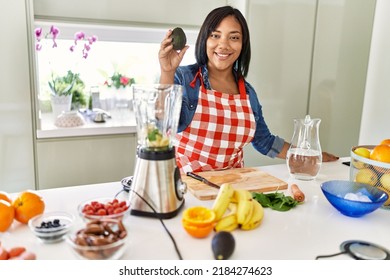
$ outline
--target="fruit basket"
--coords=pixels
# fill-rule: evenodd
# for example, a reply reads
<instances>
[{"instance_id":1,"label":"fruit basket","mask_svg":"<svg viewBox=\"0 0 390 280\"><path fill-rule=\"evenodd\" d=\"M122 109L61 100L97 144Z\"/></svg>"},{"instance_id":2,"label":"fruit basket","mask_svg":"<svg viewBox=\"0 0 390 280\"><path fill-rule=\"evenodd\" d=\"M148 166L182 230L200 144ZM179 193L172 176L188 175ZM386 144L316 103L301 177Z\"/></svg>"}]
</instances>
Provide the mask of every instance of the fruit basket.
<instances>
[{"instance_id":1,"label":"fruit basket","mask_svg":"<svg viewBox=\"0 0 390 280\"><path fill-rule=\"evenodd\" d=\"M390 196L390 163L382 162L378 161L362 156L355 152L358 148L364 148L370 151L376 147L372 145L362 145L351 148L350 180L352 181L361 183L365 183L378 188L386 192ZM390 211L390 198L383 204L382 208L389 209Z\"/></svg>"}]
</instances>

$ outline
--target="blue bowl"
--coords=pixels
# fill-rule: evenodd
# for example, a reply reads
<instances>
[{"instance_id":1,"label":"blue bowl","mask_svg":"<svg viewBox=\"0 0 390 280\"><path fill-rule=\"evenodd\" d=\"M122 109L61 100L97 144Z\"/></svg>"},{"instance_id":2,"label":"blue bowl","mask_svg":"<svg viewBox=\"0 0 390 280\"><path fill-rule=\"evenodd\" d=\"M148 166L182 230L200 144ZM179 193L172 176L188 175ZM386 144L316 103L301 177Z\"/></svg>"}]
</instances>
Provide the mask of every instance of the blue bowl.
<instances>
[{"instance_id":1,"label":"blue bowl","mask_svg":"<svg viewBox=\"0 0 390 280\"><path fill-rule=\"evenodd\" d=\"M388 195L383 191L375 187L366 184L343 180L333 180L322 183L321 186L322 191L329 202L339 211L346 216L355 217L360 217L374 211L383 205L388 198Z\"/></svg>"}]
</instances>

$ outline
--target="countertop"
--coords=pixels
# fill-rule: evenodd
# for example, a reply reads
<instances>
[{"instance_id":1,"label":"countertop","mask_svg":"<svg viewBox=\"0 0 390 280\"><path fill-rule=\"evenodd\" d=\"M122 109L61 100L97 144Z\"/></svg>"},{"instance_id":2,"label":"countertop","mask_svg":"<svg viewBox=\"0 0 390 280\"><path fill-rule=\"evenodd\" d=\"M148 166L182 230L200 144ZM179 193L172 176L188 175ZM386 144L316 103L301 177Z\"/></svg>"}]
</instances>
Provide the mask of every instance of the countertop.
<instances>
[{"instance_id":1,"label":"countertop","mask_svg":"<svg viewBox=\"0 0 390 280\"><path fill-rule=\"evenodd\" d=\"M317 179L312 181L300 181L290 178L288 172L286 164L271 165L260 167L264 171L289 183L297 183L307 196L304 203L286 212L280 212L265 208L264 218L260 227L254 230L248 231L235 230L233 234L236 240L236 250L230 259L243 260L314 260L317 255L325 255L340 252L339 245L346 240L358 240L369 241L390 249L389 231L390 227L390 211L382 208L361 218L353 218L342 215L330 205L322 193L320 186L322 182L334 179L349 180L349 167L341 163L350 159L342 157L339 161L328 163L323 163ZM134 216L130 215L124 221L128 229L130 238L127 250L122 259L149 260L159 259L174 260L178 259L172 242L158 219ZM120 182L108 183L61 188L38 191L46 203L46 211L66 211L72 213L76 216L75 227L81 227L83 223L77 212L77 207L80 202L89 199L107 196L113 196L122 189ZM44 244L37 240L27 226L14 222L9 231L0 235L2 243L5 247L19 246L23 245L36 254L38 259L53 259L60 260L76 258L66 242L62 242L54 244ZM204 239L196 239L187 234L181 225L181 211L178 216L163 221L173 236L184 260L212 260L211 244L212 234ZM185 196L185 203L184 208L196 205L212 206L213 201L201 201L194 197L191 193L187 192ZM329 259L352 259L346 255L342 255Z\"/></svg>"}]
</instances>

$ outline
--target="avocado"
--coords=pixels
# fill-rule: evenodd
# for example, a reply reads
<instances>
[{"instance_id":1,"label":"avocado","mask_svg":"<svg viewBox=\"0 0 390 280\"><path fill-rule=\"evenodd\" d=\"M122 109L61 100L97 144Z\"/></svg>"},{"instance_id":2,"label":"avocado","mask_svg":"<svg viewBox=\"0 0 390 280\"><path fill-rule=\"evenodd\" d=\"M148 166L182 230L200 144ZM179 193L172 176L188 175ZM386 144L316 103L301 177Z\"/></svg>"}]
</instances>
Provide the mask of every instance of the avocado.
<instances>
[{"instance_id":1,"label":"avocado","mask_svg":"<svg viewBox=\"0 0 390 280\"><path fill-rule=\"evenodd\" d=\"M172 37L172 39L173 49L178 50L182 50L185 46L187 41L186 36L182 28L178 27L177 27L173 29L171 37Z\"/></svg>"},{"instance_id":2,"label":"avocado","mask_svg":"<svg viewBox=\"0 0 390 280\"><path fill-rule=\"evenodd\" d=\"M230 232L225 231L221 231L216 233L212 240L212 249L214 257L217 260L227 260L233 254L235 247L235 240L233 236Z\"/></svg>"}]
</instances>

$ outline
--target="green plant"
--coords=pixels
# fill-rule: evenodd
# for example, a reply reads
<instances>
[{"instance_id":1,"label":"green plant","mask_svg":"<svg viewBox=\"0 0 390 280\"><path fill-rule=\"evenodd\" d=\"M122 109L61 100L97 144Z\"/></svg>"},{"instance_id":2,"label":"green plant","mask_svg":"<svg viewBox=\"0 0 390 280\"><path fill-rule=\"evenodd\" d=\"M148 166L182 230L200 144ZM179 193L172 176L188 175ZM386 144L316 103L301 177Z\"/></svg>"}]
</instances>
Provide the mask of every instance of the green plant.
<instances>
[{"instance_id":1,"label":"green plant","mask_svg":"<svg viewBox=\"0 0 390 280\"><path fill-rule=\"evenodd\" d=\"M115 72L112 76L107 79L104 84L109 87L113 87L117 89L122 88L124 88L130 86L135 82L134 78L129 77L122 74L118 72Z\"/></svg>"},{"instance_id":2,"label":"green plant","mask_svg":"<svg viewBox=\"0 0 390 280\"><path fill-rule=\"evenodd\" d=\"M70 70L68 70L67 74L63 76L56 76L52 73L52 79L48 83L53 95L72 95L72 109L76 109L87 104L87 102L84 91L85 87L85 84L78 73L74 73Z\"/></svg>"}]
</instances>

